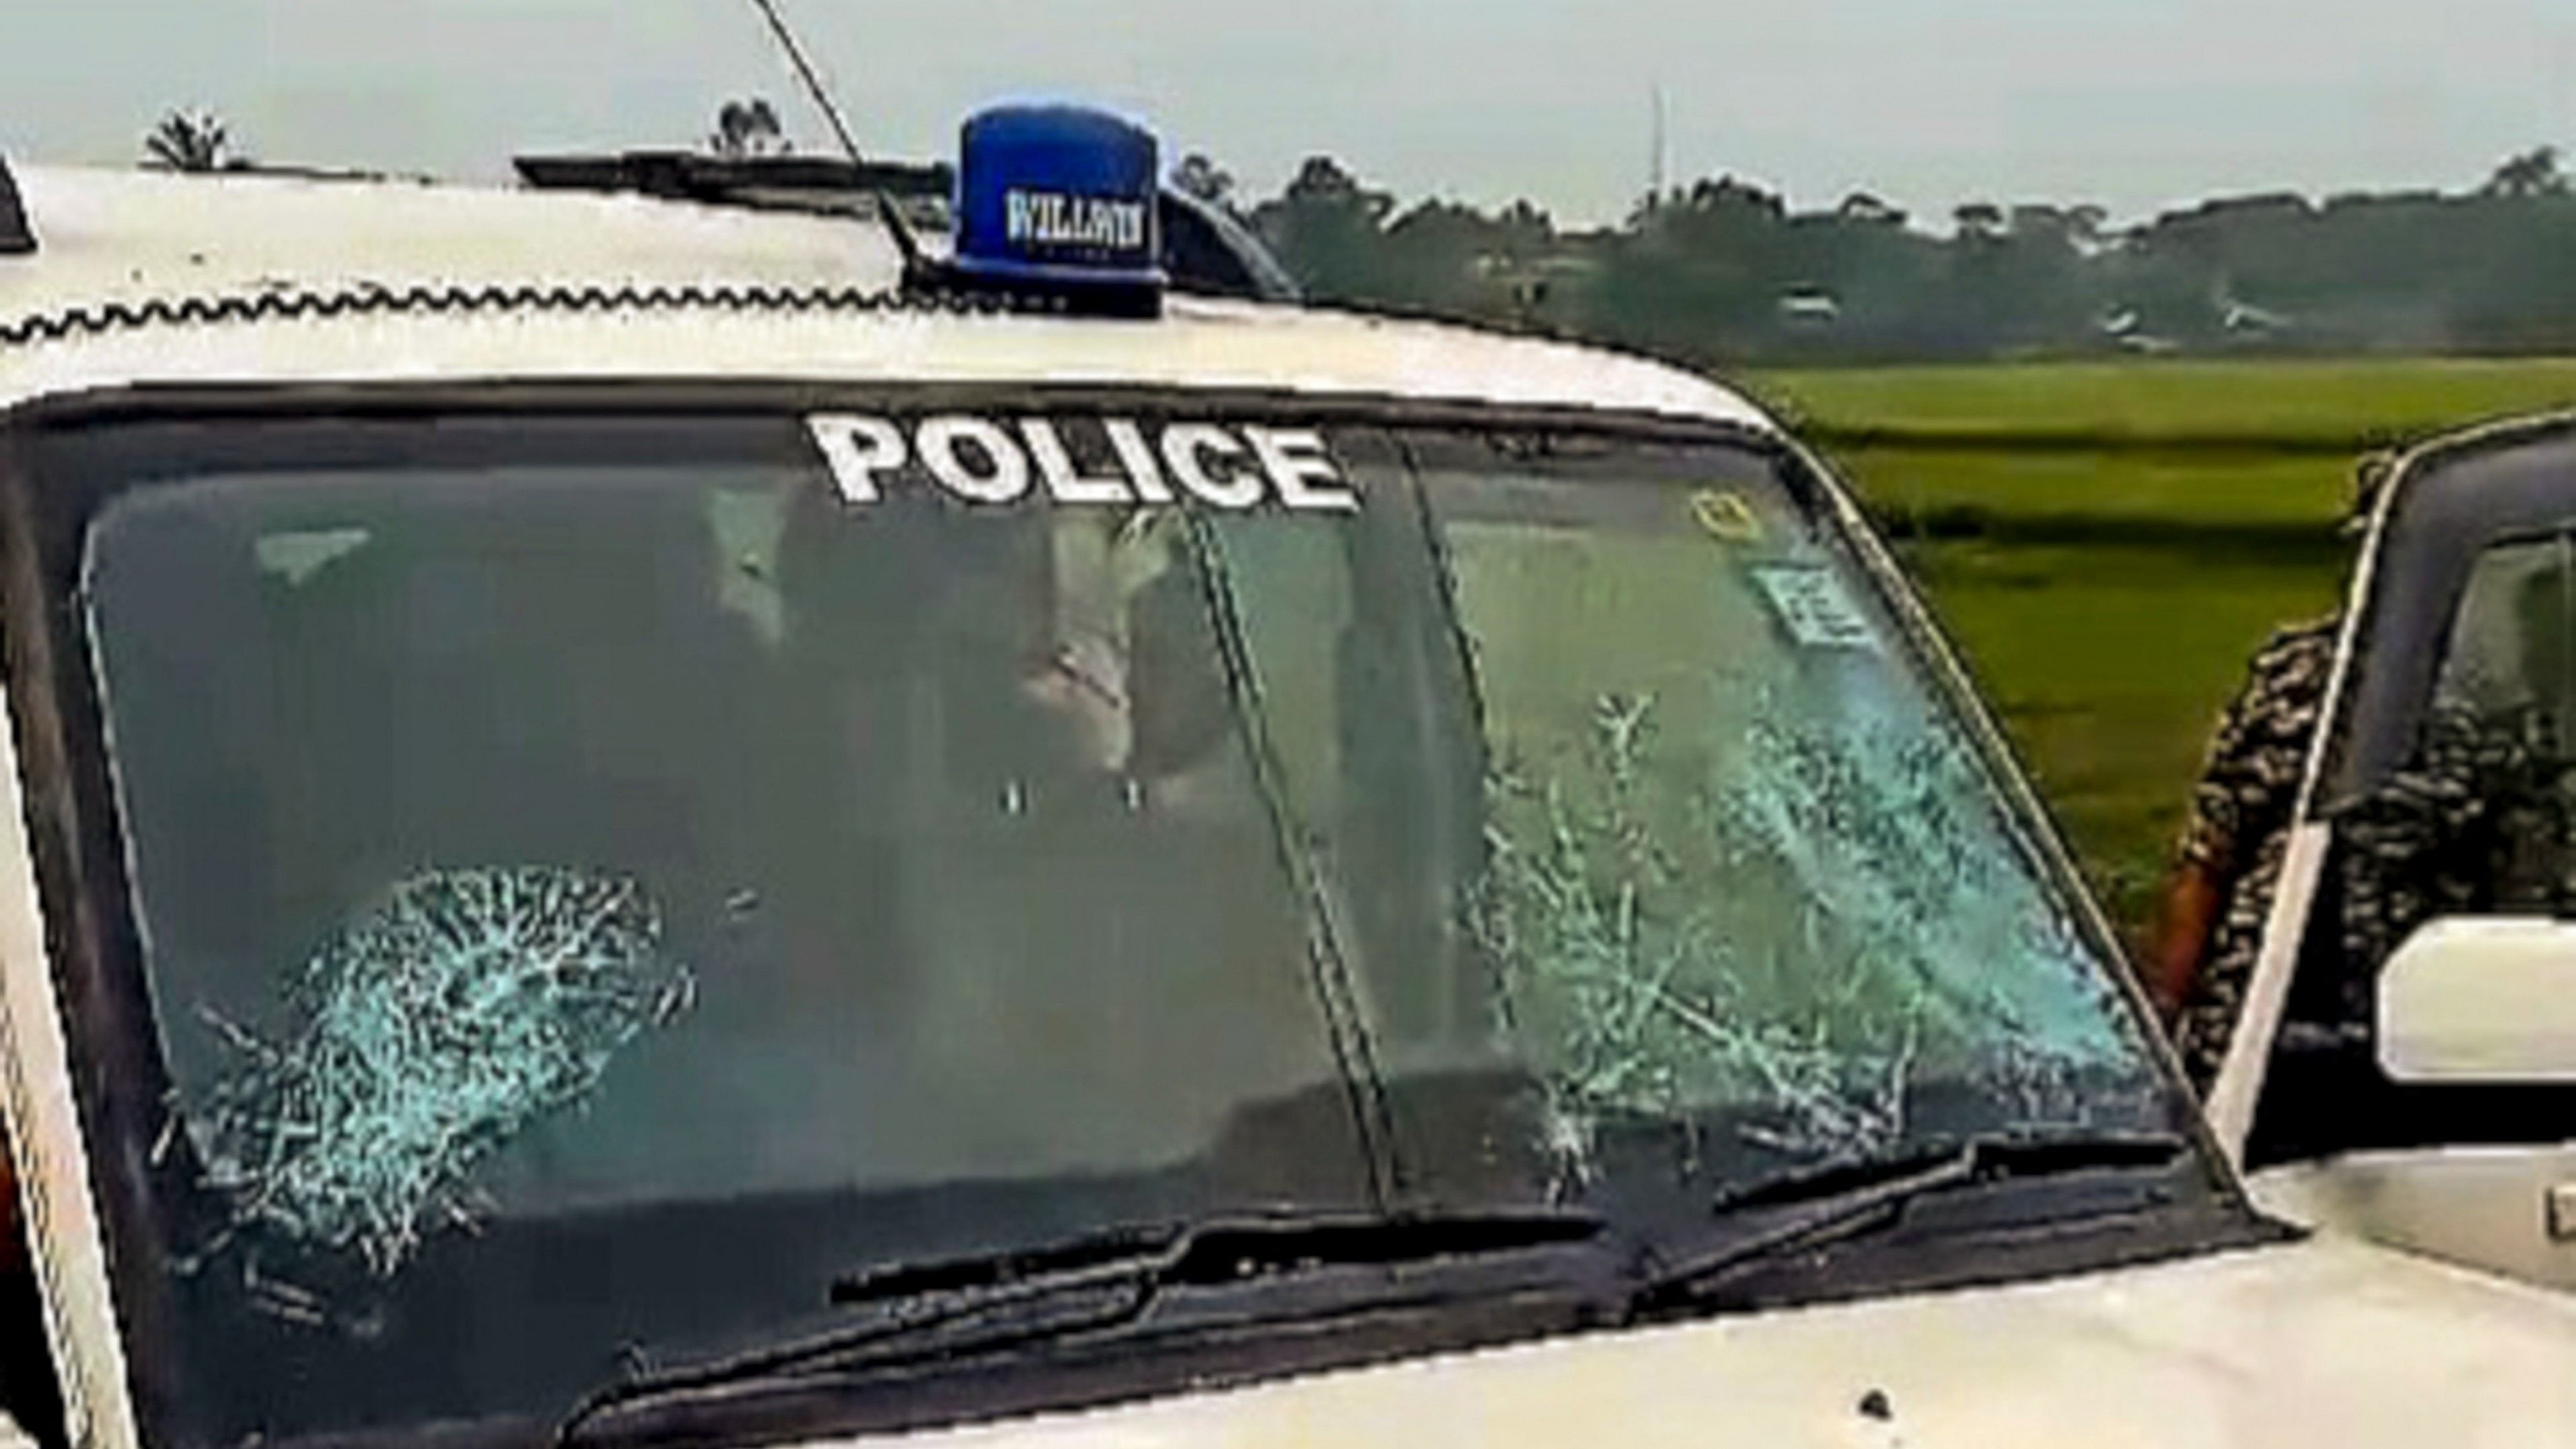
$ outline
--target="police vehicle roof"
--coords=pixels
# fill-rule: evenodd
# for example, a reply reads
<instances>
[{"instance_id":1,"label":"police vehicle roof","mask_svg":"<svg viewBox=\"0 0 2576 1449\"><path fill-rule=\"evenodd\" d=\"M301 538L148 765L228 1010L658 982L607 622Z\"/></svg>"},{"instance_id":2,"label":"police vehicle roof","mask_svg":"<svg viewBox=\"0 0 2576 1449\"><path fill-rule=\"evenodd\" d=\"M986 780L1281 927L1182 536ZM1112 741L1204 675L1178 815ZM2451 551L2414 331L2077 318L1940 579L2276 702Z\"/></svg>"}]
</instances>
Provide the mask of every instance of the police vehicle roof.
<instances>
[{"instance_id":1,"label":"police vehicle roof","mask_svg":"<svg viewBox=\"0 0 2576 1449\"><path fill-rule=\"evenodd\" d=\"M0 404L48 393L140 383L721 377L1170 385L1614 409L1772 426L1745 398L1694 373L1597 349L1362 313L1173 296L1159 322L968 314L900 305L901 252L882 227L838 218L744 210L630 196L232 174L209 176L12 166L37 250L0 259Z\"/></svg>"}]
</instances>

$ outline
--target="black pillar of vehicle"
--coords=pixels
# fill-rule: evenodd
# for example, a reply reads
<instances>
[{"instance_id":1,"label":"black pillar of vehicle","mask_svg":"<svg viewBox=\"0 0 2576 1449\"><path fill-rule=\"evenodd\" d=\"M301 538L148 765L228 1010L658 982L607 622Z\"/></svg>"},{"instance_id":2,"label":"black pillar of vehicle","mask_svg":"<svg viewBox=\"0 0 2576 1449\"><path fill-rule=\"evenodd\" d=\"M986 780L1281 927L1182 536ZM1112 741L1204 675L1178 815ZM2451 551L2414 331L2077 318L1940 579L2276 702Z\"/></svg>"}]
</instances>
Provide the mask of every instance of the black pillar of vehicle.
<instances>
[{"instance_id":1,"label":"black pillar of vehicle","mask_svg":"<svg viewBox=\"0 0 2576 1449\"><path fill-rule=\"evenodd\" d=\"M14 177L10 171L5 156L0 156L0 255L21 255L33 253L37 248L36 236L30 226Z\"/></svg>"}]
</instances>

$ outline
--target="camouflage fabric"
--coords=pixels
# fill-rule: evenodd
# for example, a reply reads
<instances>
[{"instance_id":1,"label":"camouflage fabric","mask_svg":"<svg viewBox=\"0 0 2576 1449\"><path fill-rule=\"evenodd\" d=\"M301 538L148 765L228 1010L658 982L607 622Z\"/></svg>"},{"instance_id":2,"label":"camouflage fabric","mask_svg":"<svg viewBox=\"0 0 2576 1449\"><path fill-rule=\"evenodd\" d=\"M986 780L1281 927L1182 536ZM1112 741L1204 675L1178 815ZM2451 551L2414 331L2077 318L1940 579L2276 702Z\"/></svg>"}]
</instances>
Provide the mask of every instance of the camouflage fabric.
<instances>
[{"instance_id":1,"label":"camouflage fabric","mask_svg":"<svg viewBox=\"0 0 2576 1449\"><path fill-rule=\"evenodd\" d=\"M2334 883L2342 957L2350 965L2337 1015L2339 1032L2367 1040L2378 969L2415 928L2445 914L2564 913L2576 907L2576 791L2552 730L2534 710L2484 713L2447 703L2436 707L2410 760L2370 794L2338 811ZM2195 1087L2205 1093L2222 1063L2256 960L2286 847L2301 767L2318 717L2334 631L2324 623L2282 633L2258 656L2245 690L2228 712L2212 749L2183 849L2226 881L2225 906L2176 1027L2177 1044Z\"/></svg>"},{"instance_id":2,"label":"camouflage fabric","mask_svg":"<svg viewBox=\"0 0 2576 1449\"><path fill-rule=\"evenodd\" d=\"M2205 1093L2217 1075L2243 1003L2281 870L2307 757L2319 722L2341 623L2337 614L2277 631L2254 657L2239 693L2227 709L2211 743L2179 850L2223 883L2223 907L2175 1025L2176 1045L2195 1088ZM2344 900L2363 919L2389 923L2413 909L2403 883L2422 855L2406 843L2424 833L2406 808L2392 804L2375 817L2377 850L2344 870ZM2394 473L2395 454L2380 450L2356 460L2343 532L2358 537L2376 513ZM2456 773L2456 762L2446 754L2434 774Z\"/></svg>"},{"instance_id":3,"label":"camouflage fabric","mask_svg":"<svg viewBox=\"0 0 2576 1449\"><path fill-rule=\"evenodd\" d=\"M2413 757L2378 789L2339 813L2342 951L2354 967L2344 984L2343 1021L2367 1030L2378 966L2420 925L2440 915L2466 913L2557 913L2576 903L2576 884L2569 879L2569 844L2576 835L2566 764L2553 726L2535 709L2482 714L2456 705L2436 705Z\"/></svg>"},{"instance_id":4,"label":"camouflage fabric","mask_svg":"<svg viewBox=\"0 0 2576 1449\"><path fill-rule=\"evenodd\" d=\"M2176 1043L2196 1088L2205 1092L2217 1074L2251 975L2281 864L2306 758L2322 709L2341 619L2332 616L2277 631L2252 660L2244 686L2226 710L2210 746L2179 851L2224 882L2224 907L2176 1024Z\"/></svg>"}]
</instances>

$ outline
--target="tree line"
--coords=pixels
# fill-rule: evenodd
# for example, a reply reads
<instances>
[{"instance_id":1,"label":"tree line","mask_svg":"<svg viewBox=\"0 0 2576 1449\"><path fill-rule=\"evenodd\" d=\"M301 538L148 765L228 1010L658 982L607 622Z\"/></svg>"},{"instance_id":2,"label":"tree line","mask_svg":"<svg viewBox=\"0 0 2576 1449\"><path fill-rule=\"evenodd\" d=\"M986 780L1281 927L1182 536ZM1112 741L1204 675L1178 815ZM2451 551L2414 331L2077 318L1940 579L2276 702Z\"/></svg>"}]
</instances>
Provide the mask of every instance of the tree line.
<instances>
[{"instance_id":1,"label":"tree line","mask_svg":"<svg viewBox=\"0 0 2576 1449\"><path fill-rule=\"evenodd\" d=\"M1328 156L1309 158L1277 196L1248 201L1222 167L1200 154L1181 160L1173 184L1236 210L1317 298L1596 338L1697 363L1957 361L2176 353L2526 353L2576 350L2576 191L2552 146L2508 158L2473 190L2360 192L2315 198L2288 192L2220 198L2118 229L2093 205L1967 203L1932 228L1869 193L1854 193L1827 210L1794 210L1782 195L1728 175L1704 179L1643 199L1618 225L1564 229L1526 200L1490 211L1435 198L1404 204Z\"/></svg>"},{"instance_id":2,"label":"tree line","mask_svg":"<svg viewBox=\"0 0 2576 1449\"><path fill-rule=\"evenodd\" d=\"M2154 354L2561 353L2576 351L2576 188L2554 146L2509 156L2474 189L2352 192L2317 199L2289 191L2219 198L2116 229L2100 207L2080 204L1967 202L1934 227L1863 191L1822 210L1795 210L1781 194L1731 176L1708 177L1643 198L1617 225L1566 228L1526 199L1490 211L1435 197L1404 204L1327 155L1308 158L1278 195L1255 201L1209 156L1191 153L1172 170L1171 184L1235 213L1272 247L1313 298L1590 338L1701 364L1962 361ZM221 120L204 111L172 112L144 138L146 165L187 172L252 168ZM793 154L774 107L757 98L724 104L703 146L737 160Z\"/></svg>"}]
</instances>

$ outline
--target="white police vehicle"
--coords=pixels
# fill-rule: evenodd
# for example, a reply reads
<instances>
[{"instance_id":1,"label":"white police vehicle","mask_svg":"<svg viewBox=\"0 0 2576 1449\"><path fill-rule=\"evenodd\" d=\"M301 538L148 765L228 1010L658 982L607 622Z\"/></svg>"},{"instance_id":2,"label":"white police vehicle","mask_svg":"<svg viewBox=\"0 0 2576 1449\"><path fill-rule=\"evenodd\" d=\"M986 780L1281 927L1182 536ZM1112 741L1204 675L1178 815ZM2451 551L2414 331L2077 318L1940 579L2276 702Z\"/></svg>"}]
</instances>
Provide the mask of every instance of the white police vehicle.
<instances>
[{"instance_id":1,"label":"white police vehicle","mask_svg":"<svg viewBox=\"0 0 2576 1449\"><path fill-rule=\"evenodd\" d=\"M830 1443L915 1430L970 1444L2518 1444L2576 1440L2576 1304L2256 1214L2177 1081L2103 927L1955 664L1836 481L1757 409L1701 377L1601 351L1420 323L1169 293L1153 231L1151 140L1097 115L1013 108L969 126L951 255L915 257L873 226L622 198L17 170L0 286L0 631L10 718L0 892L7 1114L64 1412L29 1428L95 1446Z\"/></svg>"},{"instance_id":2,"label":"white police vehicle","mask_svg":"<svg viewBox=\"0 0 2576 1449\"><path fill-rule=\"evenodd\" d=\"M2561 1290L2576 1289L2576 928L2568 925L2576 859L2576 431L2576 416L2513 421L2434 441L2404 457L2379 503L2356 571L2327 701L2246 1010L2210 1104L2226 1144L2252 1172L2259 1196L2289 1216Z\"/></svg>"}]
</instances>

